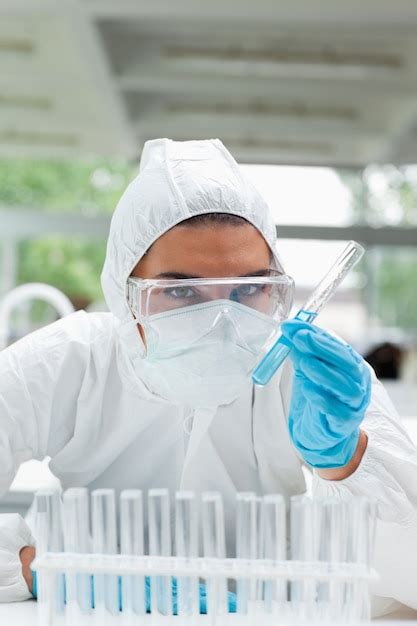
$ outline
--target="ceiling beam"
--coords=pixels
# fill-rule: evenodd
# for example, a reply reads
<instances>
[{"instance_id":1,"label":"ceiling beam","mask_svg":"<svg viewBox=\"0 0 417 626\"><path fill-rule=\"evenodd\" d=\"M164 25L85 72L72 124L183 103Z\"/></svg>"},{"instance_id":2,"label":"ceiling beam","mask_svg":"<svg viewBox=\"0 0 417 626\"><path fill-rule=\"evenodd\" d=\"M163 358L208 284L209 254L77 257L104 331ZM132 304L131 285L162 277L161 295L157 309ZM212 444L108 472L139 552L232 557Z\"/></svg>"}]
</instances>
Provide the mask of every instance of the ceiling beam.
<instances>
[{"instance_id":1,"label":"ceiling beam","mask_svg":"<svg viewBox=\"0 0 417 626\"><path fill-rule=\"evenodd\" d=\"M279 238L298 239L331 240L353 240L358 241L366 246L394 246L417 247L417 227L391 227L385 226L377 228L365 225L356 225L339 227L327 226L277 225L277 233Z\"/></svg>"},{"instance_id":2,"label":"ceiling beam","mask_svg":"<svg viewBox=\"0 0 417 626\"><path fill-rule=\"evenodd\" d=\"M102 215L93 217L57 212L53 213L21 209L5 208L0 210L0 240L6 240L10 238L21 239L51 235L58 235L65 236L76 235L91 238L104 238L108 237L111 215ZM343 241L352 239L362 243L366 246L417 246L417 227L382 227L378 228L362 225L345 226L341 227L298 225L277 225L277 233L279 238L284 239L335 240Z\"/></svg>"},{"instance_id":3,"label":"ceiling beam","mask_svg":"<svg viewBox=\"0 0 417 626\"><path fill-rule=\"evenodd\" d=\"M195 130L201 133L241 137L249 134L261 141L265 138L271 141L284 139L288 140L313 139L332 143L336 141L345 140L349 142L368 140L373 141L379 139L381 133L387 132L385 128L377 128L372 124L363 125L359 122L350 122L328 119L319 119L292 115L285 116L264 114L260 115L236 113L223 114L213 110L212 114L193 112L191 104L189 112L179 113L164 112L139 116L136 123L132 123L132 127L141 133L145 132L148 136L161 134L161 130L169 135L184 135L193 136Z\"/></svg>"},{"instance_id":4,"label":"ceiling beam","mask_svg":"<svg viewBox=\"0 0 417 626\"><path fill-rule=\"evenodd\" d=\"M229 20L235 23L249 21L255 24L275 20L284 23L303 22L307 25L318 24L322 26L340 23L351 25L361 25L368 23L374 25L409 26L411 21L417 23L417 6L414 0L398 0L394 3L388 0L381 0L377 3L360 0L352 0L348 3L334 2L334 0L307 0L302 3L295 3L291 0L259 0L255 3L251 0L240 0L238 10L235 2L220 0L212 0L206 3L196 2L192 0L127 0L89 0L85 3L88 11L96 17L105 18L137 17L142 19L151 18L166 20L175 19L179 20L202 19Z\"/></svg>"},{"instance_id":5,"label":"ceiling beam","mask_svg":"<svg viewBox=\"0 0 417 626\"><path fill-rule=\"evenodd\" d=\"M149 63L126 71L114 78L122 90L141 93L164 94L212 95L219 93L240 96L252 96L257 93L272 97L279 97L287 93L294 94L315 95L327 93L331 102L333 90L337 100L344 93L349 102L355 99L360 103L367 100L376 101L380 97L396 100L402 97L415 96L415 83L402 75L388 81L339 80L339 79L330 80L292 78L288 75L277 80L252 74L247 76L243 80L241 76L201 75L202 73L173 70L161 63L154 63L152 68Z\"/></svg>"},{"instance_id":6,"label":"ceiling beam","mask_svg":"<svg viewBox=\"0 0 417 626\"><path fill-rule=\"evenodd\" d=\"M132 156L136 148L130 130L130 122L119 90L114 82L109 59L98 30L98 26L86 10L87 2L79 0L66 0L62 4L62 18L71 25L71 30L76 47L80 49L84 55L88 78L95 89L108 116L109 130L114 137L115 151L122 151L128 156Z\"/></svg>"}]
</instances>

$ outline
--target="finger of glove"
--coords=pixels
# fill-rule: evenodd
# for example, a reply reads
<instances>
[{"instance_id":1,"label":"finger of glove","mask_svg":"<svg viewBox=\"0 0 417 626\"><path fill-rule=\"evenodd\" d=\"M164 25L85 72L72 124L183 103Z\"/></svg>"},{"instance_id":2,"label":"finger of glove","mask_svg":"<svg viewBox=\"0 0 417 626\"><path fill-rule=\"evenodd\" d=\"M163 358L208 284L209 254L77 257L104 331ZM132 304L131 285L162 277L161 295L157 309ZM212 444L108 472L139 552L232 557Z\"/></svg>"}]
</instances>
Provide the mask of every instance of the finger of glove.
<instances>
[{"instance_id":1,"label":"finger of glove","mask_svg":"<svg viewBox=\"0 0 417 626\"><path fill-rule=\"evenodd\" d=\"M311 381L305 380L302 386L302 392L310 405L312 412L320 412L327 416L327 421L333 425L332 430L338 433L345 433L352 431L352 425L357 425L362 421L365 411L354 409L344 402L340 401L337 397L322 388L318 387Z\"/></svg>"},{"instance_id":2,"label":"finger of glove","mask_svg":"<svg viewBox=\"0 0 417 626\"><path fill-rule=\"evenodd\" d=\"M314 383L317 388L325 390L340 401L347 404L354 409L358 409L361 405L368 386L369 378L364 370L368 369L356 364L355 369L347 373L340 370L334 366L325 362L320 359L313 356L301 356L297 361L297 368L303 375L308 380Z\"/></svg>"},{"instance_id":3,"label":"finger of glove","mask_svg":"<svg viewBox=\"0 0 417 626\"><path fill-rule=\"evenodd\" d=\"M318 357L349 373L362 359L352 348L333 337L325 331L308 323L297 320L291 320L282 324L281 329L284 336L292 345L293 349L306 355L310 355Z\"/></svg>"},{"instance_id":4,"label":"finger of glove","mask_svg":"<svg viewBox=\"0 0 417 626\"><path fill-rule=\"evenodd\" d=\"M199 592L200 614L207 614L207 594L206 585L200 582L199 587ZM229 612L236 612L236 594L228 590L228 608Z\"/></svg>"}]
</instances>

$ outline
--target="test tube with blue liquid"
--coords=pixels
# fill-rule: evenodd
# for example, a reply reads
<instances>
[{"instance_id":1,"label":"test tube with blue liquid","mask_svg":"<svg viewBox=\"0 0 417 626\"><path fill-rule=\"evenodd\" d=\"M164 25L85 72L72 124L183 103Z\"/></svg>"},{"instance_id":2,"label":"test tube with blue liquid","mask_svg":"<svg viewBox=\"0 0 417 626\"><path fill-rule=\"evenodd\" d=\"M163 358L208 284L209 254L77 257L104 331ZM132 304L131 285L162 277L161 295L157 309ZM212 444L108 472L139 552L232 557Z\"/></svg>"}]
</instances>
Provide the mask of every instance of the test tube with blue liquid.
<instances>
[{"instance_id":1,"label":"test tube with blue liquid","mask_svg":"<svg viewBox=\"0 0 417 626\"><path fill-rule=\"evenodd\" d=\"M364 248L356 242L350 241L342 253L314 290L312 294L304 304L295 317L295 319L310 323L314 323L316 317L334 293L343 280L364 254ZM272 377L281 366L291 351L291 347L288 343L284 336L281 335L264 356L253 371L252 376L253 382L257 385L264 386L270 381Z\"/></svg>"}]
</instances>

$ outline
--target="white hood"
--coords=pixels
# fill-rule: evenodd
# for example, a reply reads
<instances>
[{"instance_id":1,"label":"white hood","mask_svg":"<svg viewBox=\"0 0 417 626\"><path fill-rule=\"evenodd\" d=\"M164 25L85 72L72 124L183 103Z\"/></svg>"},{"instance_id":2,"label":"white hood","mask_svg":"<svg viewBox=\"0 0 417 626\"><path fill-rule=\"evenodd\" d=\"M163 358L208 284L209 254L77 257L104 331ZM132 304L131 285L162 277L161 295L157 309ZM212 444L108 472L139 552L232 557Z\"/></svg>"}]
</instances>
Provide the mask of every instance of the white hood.
<instances>
[{"instance_id":1,"label":"white hood","mask_svg":"<svg viewBox=\"0 0 417 626\"><path fill-rule=\"evenodd\" d=\"M276 238L276 228L268 206L260 194L243 174L232 156L218 139L210 140L177 142L166 139L156 139L145 143L142 155L139 174L128 187L119 201L111 222L106 258L101 278L104 295L110 311L121 321L132 320L126 299L126 287L127 279L140 259L156 240L175 225L193 216L208 213L228 213L243 217L260 231L274 254L277 267L281 267L275 248Z\"/></svg>"}]
</instances>

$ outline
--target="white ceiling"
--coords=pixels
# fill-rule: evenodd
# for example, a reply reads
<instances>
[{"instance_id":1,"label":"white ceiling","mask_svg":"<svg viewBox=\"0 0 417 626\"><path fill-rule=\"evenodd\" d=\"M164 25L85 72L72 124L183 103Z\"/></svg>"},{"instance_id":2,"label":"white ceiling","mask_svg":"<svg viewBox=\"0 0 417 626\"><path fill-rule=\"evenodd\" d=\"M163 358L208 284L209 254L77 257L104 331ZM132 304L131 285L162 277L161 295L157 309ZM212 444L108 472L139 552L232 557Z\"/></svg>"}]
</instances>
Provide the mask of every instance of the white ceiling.
<instances>
[{"instance_id":1,"label":"white ceiling","mask_svg":"<svg viewBox=\"0 0 417 626\"><path fill-rule=\"evenodd\" d=\"M219 136L242 162L324 164L360 166L369 162L417 162L417 0L325 0L209 0L203 4L195 0L0 0L0 155L40 155L106 154L137 158L146 139L161 136L184 139Z\"/></svg>"}]
</instances>

